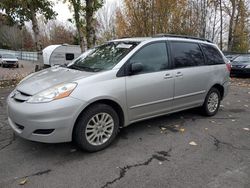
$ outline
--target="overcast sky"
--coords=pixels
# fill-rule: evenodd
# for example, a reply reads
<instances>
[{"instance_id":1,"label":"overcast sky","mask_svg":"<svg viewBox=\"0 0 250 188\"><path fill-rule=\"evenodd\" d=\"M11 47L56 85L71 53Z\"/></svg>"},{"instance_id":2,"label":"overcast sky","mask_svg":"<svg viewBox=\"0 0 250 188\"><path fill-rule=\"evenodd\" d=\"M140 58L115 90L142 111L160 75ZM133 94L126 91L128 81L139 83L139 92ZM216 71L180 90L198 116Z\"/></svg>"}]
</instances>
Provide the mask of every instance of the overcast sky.
<instances>
[{"instance_id":1,"label":"overcast sky","mask_svg":"<svg viewBox=\"0 0 250 188\"><path fill-rule=\"evenodd\" d=\"M57 19L62 22L66 22L69 18L72 18L73 13L69 11L68 4L65 4L60 1L58 3L58 0L52 0L54 3L54 9L58 14ZM106 0L103 2L110 3L117 3L118 5L120 4L122 0Z\"/></svg>"}]
</instances>

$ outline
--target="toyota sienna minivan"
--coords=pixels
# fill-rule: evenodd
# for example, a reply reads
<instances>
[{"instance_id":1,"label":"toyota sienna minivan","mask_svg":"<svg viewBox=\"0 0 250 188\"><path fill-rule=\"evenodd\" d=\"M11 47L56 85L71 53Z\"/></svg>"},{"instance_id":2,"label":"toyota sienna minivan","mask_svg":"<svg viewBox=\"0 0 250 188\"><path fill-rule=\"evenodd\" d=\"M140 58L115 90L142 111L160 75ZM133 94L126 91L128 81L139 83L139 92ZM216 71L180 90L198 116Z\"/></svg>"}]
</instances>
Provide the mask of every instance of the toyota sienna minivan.
<instances>
[{"instance_id":1,"label":"toyota sienna minivan","mask_svg":"<svg viewBox=\"0 0 250 188\"><path fill-rule=\"evenodd\" d=\"M8 97L8 122L17 135L26 139L41 142L54 143L75 141L80 148L91 152L100 150L108 146L115 138L119 129L135 122L191 108L199 107L204 115L212 116L217 113L221 100L228 94L230 68L226 59L217 46L208 40L186 36L164 35L160 35L149 38L130 38L113 40L89 50L65 67L56 66L30 75L22 80Z\"/></svg>"}]
</instances>

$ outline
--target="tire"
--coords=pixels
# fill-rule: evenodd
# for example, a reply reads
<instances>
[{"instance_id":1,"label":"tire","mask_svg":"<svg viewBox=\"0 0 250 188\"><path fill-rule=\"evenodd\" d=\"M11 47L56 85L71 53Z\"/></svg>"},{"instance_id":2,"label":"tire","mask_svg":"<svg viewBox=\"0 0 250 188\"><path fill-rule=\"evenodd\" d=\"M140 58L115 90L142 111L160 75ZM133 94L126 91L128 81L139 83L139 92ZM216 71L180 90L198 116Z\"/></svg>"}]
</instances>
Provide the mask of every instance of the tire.
<instances>
[{"instance_id":1,"label":"tire","mask_svg":"<svg viewBox=\"0 0 250 188\"><path fill-rule=\"evenodd\" d=\"M105 104L94 104L88 108L82 113L80 115L75 125L73 133L73 141L82 149L86 151L93 152L95 152L103 149L110 145L115 138L118 132L119 128L119 118L117 114L114 109L110 106ZM106 126L104 122L101 127L101 121L100 121L103 117L104 121L106 118ZM97 122L99 123L94 123Z\"/></svg>"},{"instance_id":2,"label":"tire","mask_svg":"<svg viewBox=\"0 0 250 188\"><path fill-rule=\"evenodd\" d=\"M203 106L201 107L202 113L203 115L208 116L213 116L217 113L220 106L221 99L221 95L219 91L218 90L218 89L214 88L214 87L210 89L205 99Z\"/></svg>"}]
</instances>

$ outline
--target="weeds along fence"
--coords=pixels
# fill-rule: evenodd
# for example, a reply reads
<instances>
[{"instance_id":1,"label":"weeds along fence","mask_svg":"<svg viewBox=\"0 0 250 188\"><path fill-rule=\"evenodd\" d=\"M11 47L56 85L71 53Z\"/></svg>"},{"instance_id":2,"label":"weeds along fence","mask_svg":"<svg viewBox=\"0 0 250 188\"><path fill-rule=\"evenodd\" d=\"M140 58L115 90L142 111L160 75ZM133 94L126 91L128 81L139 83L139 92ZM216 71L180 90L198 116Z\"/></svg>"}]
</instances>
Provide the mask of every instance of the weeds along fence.
<instances>
[{"instance_id":1,"label":"weeds along fence","mask_svg":"<svg viewBox=\"0 0 250 188\"><path fill-rule=\"evenodd\" d=\"M16 51L10 50L0 49L0 54L12 54L18 58L18 59L23 60L34 61L38 61L38 52L34 52L22 51Z\"/></svg>"}]
</instances>

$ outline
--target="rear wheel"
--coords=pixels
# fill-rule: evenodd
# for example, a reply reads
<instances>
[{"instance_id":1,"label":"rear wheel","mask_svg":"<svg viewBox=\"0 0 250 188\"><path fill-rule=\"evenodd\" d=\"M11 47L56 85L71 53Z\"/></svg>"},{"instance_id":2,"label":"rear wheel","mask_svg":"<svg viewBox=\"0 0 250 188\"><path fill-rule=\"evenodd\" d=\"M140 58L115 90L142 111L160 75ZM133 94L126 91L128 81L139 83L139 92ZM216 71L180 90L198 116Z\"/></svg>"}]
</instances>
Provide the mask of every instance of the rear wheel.
<instances>
[{"instance_id":1,"label":"rear wheel","mask_svg":"<svg viewBox=\"0 0 250 188\"><path fill-rule=\"evenodd\" d=\"M211 88L207 95L205 99L205 101L202 107L202 111L204 115L208 116L212 116L216 114L218 111L220 105L221 97L220 92L215 88Z\"/></svg>"},{"instance_id":2,"label":"rear wheel","mask_svg":"<svg viewBox=\"0 0 250 188\"><path fill-rule=\"evenodd\" d=\"M109 106L105 104L96 104L92 106L91 106L82 113L79 118L75 126L73 134L73 139L81 149L92 152L101 150L108 146L115 138L118 132L119 126L119 118L117 114L112 107Z\"/></svg>"}]
</instances>

